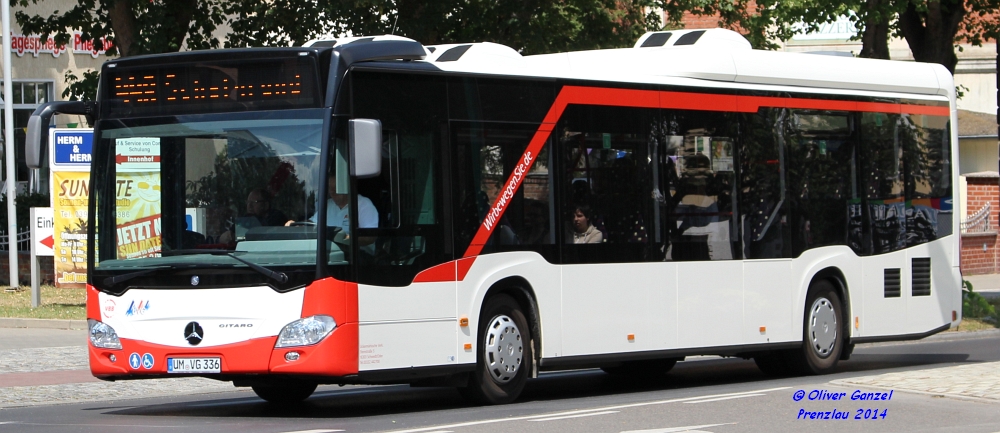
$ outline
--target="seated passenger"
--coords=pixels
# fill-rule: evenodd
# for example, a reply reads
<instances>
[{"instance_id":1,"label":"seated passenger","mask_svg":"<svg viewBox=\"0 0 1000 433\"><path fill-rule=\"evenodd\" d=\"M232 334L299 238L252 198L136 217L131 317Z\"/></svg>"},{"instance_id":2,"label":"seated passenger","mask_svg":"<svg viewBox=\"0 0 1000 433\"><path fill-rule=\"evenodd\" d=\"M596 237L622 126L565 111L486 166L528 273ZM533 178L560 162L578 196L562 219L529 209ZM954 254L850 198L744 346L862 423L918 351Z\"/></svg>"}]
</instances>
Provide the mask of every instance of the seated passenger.
<instances>
[{"instance_id":1,"label":"seated passenger","mask_svg":"<svg viewBox=\"0 0 1000 433\"><path fill-rule=\"evenodd\" d=\"M593 216L593 214L589 206L585 205L579 205L574 208L572 215L571 232L567 237L567 243L581 244L590 243L599 243L603 242L603 233L590 223Z\"/></svg>"},{"instance_id":2,"label":"seated passenger","mask_svg":"<svg viewBox=\"0 0 1000 433\"><path fill-rule=\"evenodd\" d=\"M266 189L260 188L256 188L249 193L246 202L246 213L241 216L236 218L235 225L219 236L219 243L228 244L240 237L244 236L248 229L261 226L281 226L288 220L287 216L282 212L271 207L272 195Z\"/></svg>"}]
</instances>

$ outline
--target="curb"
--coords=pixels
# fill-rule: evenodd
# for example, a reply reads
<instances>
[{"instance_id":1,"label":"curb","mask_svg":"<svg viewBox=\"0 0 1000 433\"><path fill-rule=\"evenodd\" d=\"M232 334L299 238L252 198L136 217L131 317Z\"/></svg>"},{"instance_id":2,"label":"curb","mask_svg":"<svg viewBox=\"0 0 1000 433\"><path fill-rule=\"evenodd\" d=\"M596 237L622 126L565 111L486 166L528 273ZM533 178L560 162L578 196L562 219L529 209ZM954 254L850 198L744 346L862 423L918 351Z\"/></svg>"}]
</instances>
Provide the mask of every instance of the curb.
<instances>
[{"instance_id":1,"label":"curb","mask_svg":"<svg viewBox=\"0 0 1000 433\"><path fill-rule=\"evenodd\" d=\"M45 329L58 329L65 330L88 329L88 325L86 320L49 319L13 318L0 318L0 328L22 328Z\"/></svg>"}]
</instances>

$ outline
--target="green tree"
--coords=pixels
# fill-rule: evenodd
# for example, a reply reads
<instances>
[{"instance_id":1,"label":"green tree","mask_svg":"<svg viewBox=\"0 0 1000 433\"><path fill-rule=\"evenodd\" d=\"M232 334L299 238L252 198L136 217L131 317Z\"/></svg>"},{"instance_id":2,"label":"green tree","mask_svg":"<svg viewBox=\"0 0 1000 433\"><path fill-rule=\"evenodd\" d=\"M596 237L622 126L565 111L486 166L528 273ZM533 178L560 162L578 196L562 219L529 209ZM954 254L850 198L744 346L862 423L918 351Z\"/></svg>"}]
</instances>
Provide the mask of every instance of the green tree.
<instances>
[{"instance_id":1,"label":"green tree","mask_svg":"<svg viewBox=\"0 0 1000 433\"><path fill-rule=\"evenodd\" d=\"M842 0L836 1L814 0L795 0L783 2L776 0L656 0L657 4L665 10L668 24L679 25L685 11L698 15L719 15L719 25L740 31L758 48L777 48L771 40L789 40L800 22L803 30L816 30L821 24L835 21L838 17L849 16L858 29L857 39L862 41L861 57L889 59L888 42L890 36L905 38L916 61L943 64L952 74L957 63L956 44L961 40L966 40L974 45L981 45L982 41L997 38L999 0Z\"/></svg>"}]
</instances>

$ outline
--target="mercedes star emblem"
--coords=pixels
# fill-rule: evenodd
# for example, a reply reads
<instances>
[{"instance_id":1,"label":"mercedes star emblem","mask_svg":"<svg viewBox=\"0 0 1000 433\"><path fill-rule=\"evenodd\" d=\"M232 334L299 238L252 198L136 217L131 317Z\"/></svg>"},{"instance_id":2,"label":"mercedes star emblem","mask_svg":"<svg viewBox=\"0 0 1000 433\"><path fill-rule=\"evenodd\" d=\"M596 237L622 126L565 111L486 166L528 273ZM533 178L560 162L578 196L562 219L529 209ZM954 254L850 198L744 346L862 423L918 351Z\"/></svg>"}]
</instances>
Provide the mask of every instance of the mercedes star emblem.
<instances>
[{"instance_id":1,"label":"mercedes star emblem","mask_svg":"<svg viewBox=\"0 0 1000 433\"><path fill-rule=\"evenodd\" d=\"M185 326L184 333L184 337L192 346L197 345L203 340L204 334L203 328L196 322L190 322Z\"/></svg>"},{"instance_id":2,"label":"mercedes star emblem","mask_svg":"<svg viewBox=\"0 0 1000 433\"><path fill-rule=\"evenodd\" d=\"M200 281L200 277L198 276L192 276L190 281L192 286L196 286L199 285Z\"/></svg>"}]
</instances>

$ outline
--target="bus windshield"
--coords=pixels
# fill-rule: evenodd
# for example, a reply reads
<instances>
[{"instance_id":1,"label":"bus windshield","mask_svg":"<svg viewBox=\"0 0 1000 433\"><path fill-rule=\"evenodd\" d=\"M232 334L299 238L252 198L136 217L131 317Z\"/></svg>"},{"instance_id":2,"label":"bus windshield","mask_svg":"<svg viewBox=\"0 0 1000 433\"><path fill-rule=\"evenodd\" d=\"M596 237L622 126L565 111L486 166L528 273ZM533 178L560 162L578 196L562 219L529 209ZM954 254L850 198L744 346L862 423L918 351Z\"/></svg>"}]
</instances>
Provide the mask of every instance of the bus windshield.
<instances>
[{"instance_id":1,"label":"bus windshield","mask_svg":"<svg viewBox=\"0 0 1000 433\"><path fill-rule=\"evenodd\" d=\"M94 282L114 285L107 277L130 273L150 279L140 284L148 286L179 269L227 268L226 274L242 274L231 269L245 269L245 283L286 283L254 271L254 267L288 272L292 280L315 276L316 244L315 205L323 171L319 162L328 112L319 108L281 111L108 120L99 123L99 150L94 163L95 180L91 189L97 211L94 220ZM331 264L338 264L344 256L334 257L335 248L331 249ZM218 284L233 284L231 277ZM153 272L158 269L175 270L170 272Z\"/></svg>"}]
</instances>

